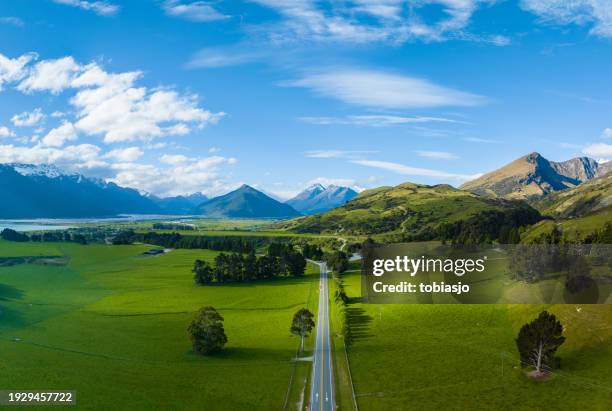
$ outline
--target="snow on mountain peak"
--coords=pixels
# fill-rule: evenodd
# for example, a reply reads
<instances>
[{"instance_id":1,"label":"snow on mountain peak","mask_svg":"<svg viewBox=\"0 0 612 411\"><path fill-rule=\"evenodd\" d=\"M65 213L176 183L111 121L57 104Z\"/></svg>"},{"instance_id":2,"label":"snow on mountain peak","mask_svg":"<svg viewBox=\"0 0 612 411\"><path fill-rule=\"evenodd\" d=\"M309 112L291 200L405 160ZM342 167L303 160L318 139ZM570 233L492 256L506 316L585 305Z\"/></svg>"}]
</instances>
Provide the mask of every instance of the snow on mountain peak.
<instances>
[{"instance_id":1,"label":"snow on mountain peak","mask_svg":"<svg viewBox=\"0 0 612 411\"><path fill-rule=\"evenodd\" d=\"M28 164L9 164L15 171L24 176L44 176L50 178L56 178L62 176L68 175L58 168L56 166L44 164L40 165Z\"/></svg>"}]
</instances>

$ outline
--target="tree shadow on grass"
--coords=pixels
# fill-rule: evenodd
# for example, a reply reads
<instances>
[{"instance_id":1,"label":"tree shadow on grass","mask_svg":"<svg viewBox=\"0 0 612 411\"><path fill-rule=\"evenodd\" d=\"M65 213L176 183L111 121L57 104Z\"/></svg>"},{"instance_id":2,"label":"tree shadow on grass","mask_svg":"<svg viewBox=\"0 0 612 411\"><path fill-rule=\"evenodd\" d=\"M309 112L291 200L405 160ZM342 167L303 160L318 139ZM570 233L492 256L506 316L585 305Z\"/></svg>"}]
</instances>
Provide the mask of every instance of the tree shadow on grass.
<instances>
[{"instance_id":1,"label":"tree shadow on grass","mask_svg":"<svg viewBox=\"0 0 612 411\"><path fill-rule=\"evenodd\" d=\"M282 276L265 279L253 280L240 282L212 283L203 285L200 287L213 287L236 288L250 288L263 285L268 286L280 286L297 285L305 283L319 282L319 274L315 275L306 275L298 277L286 276Z\"/></svg>"},{"instance_id":2,"label":"tree shadow on grass","mask_svg":"<svg viewBox=\"0 0 612 411\"><path fill-rule=\"evenodd\" d=\"M193 358L200 358L204 360L209 360L211 365L224 366L232 367L247 366L256 364L265 365L276 365L285 363L289 365L295 356L295 351L283 349L274 349L250 347L234 347L230 346L224 348L220 351L209 355L197 355L191 350L188 351L188 355Z\"/></svg>"},{"instance_id":3,"label":"tree shadow on grass","mask_svg":"<svg viewBox=\"0 0 612 411\"><path fill-rule=\"evenodd\" d=\"M0 304L0 331L6 329L22 327L25 323L25 320L20 312Z\"/></svg>"},{"instance_id":4,"label":"tree shadow on grass","mask_svg":"<svg viewBox=\"0 0 612 411\"><path fill-rule=\"evenodd\" d=\"M0 329L7 328L18 327L24 324L24 321L20 312L14 310L4 305L0 305ZM22 299L24 295L23 291L12 286L4 284L0 284L0 302L4 301L17 300Z\"/></svg>"},{"instance_id":5,"label":"tree shadow on grass","mask_svg":"<svg viewBox=\"0 0 612 411\"><path fill-rule=\"evenodd\" d=\"M3 284L0 283L0 300L18 299L22 299L24 295L23 291L12 286Z\"/></svg>"},{"instance_id":6,"label":"tree shadow on grass","mask_svg":"<svg viewBox=\"0 0 612 411\"><path fill-rule=\"evenodd\" d=\"M373 334L369 332L369 325L373 319L370 315L368 315L364 309L356 307L351 307L350 305L345 309L348 323L351 333L351 338L355 341L367 339L373 336Z\"/></svg>"}]
</instances>

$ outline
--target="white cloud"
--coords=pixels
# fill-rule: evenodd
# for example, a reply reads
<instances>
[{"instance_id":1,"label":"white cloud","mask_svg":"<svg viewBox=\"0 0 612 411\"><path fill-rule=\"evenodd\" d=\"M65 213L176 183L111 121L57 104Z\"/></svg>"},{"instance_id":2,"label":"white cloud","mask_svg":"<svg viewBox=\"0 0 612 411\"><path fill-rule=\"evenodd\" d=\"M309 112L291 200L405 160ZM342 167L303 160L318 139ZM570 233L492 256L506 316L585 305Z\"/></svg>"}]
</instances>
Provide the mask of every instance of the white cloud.
<instances>
[{"instance_id":1,"label":"white cloud","mask_svg":"<svg viewBox=\"0 0 612 411\"><path fill-rule=\"evenodd\" d=\"M399 174L405 175L418 176L448 179L462 181L467 181L475 178L475 175L470 175L451 173L443 171L430 169L413 167L391 162L374 160L352 160L351 162L359 165L381 169Z\"/></svg>"},{"instance_id":2,"label":"white cloud","mask_svg":"<svg viewBox=\"0 0 612 411\"><path fill-rule=\"evenodd\" d=\"M127 148L119 149L115 149L110 151L103 156L105 158L114 160L120 162L126 163L135 161L139 159L144 153L139 147L129 147Z\"/></svg>"},{"instance_id":3,"label":"white cloud","mask_svg":"<svg viewBox=\"0 0 612 411\"><path fill-rule=\"evenodd\" d=\"M17 87L17 89L24 92L43 91L49 91L56 95L69 86L74 74L80 70L80 66L76 63L72 57L65 57L59 59L42 61L36 64L30 71L28 75Z\"/></svg>"},{"instance_id":4,"label":"white cloud","mask_svg":"<svg viewBox=\"0 0 612 411\"><path fill-rule=\"evenodd\" d=\"M570 149L579 149L583 148L583 146L579 144L563 142L559 143L559 145L561 148Z\"/></svg>"},{"instance_id":5,"label":"white cloud","mask_svg":"<svg viewBox=\"0 0 612 411\"><path fill-rule=\"evenodd\" d=\"M476 143L491 144L496 144L500 142L496 140L472 137L467 137L462 139L464 140L464 141Z\"/></svg>"},{"instance_id":6,"label":"white cloud","mask_svg":"<svg viewBox=\"0 0 612 411\"><path fill-rule=\"evenodd\" d=\"M306 152L305 156L309 158L355 158L360 156L364 154L368 154L377 153L377 151L363 150L314 150Z\"/></svg>"},{"instance_id":7,"label":"white cloud","mask_svg":"<svg viewBox=\"0 0 612 411\"><path fill-rule=\"evenodd\" d=\"M217 147L212 147L207 151L212 154L217 153L221 151L221 149Z\"/></svg>"},{"instance_id":8,"label":"white cloud","mask_svg":"<svg viewBox=\"0 0 612 411\"><path fill-rule=\"evenodd\" d=\"M73 80L73 86L82 87L70 101L77 110L80 117L76 123L77 128L89 134L103 135L106 143L142 140L149 141L154 138L171 135L184 135L190 131L186 123L193 123L199 127L217 123L226 113L215 113L199 108L197 104L197 95L181 95L172 89L159 89L149 90L144 87L135 87L134 83L141 76L141 72L129 72L117 74L109 74L93 63L78 77Z\"/></svg>"},{"instance_id":9,"label":"white cloud","mask_svg":"<svg viewBox=\"0 0 612 411\"><path fill-rule=\"evenodd\" d=\"M214 47L210 48L201 49L192 56L185 66L192 69L199 68L214 68L225 67L243 64L255 61L263 57L263 53L251 50L245 50L241 47L221 48Z\"/></svg>"},{"instance_id":10,"label":"white cloud","mask_svg":"<svg viewBox=\"0 0 612 411\"><path fill-rule=\"evenodd\" d=\"M15 133L13 132L8 128L4 126L0 126L0 138L7 137L14 137L15 135Z\"/></svg>"},{"instance_id":11,"label":"white cloud","mask_svg":"<svg viewBox=\"0 0 612 411\"><path fill-rule=\"evenodd\" d=\"M18 27L22 27L24 26L24 22L20 18L12 16L2 16L4 17L0 17L0 24L9 24Z\"/></svg>"},{"instance_id":12,"label":"white cloud","mask_svg":"<svg viewBox=\"0 0 612 411\"><path fill-rule=\"evenodd\" d=\"M25 66L31 61L37 57L34 53L29 53L14 59L11 59L1 54L0 55L0 92L4 83L17 81L25 75Z\"/></svg>"},{"instance_id":13,"label":"white cloud","mask_svg":"<svg viewBox=\"0 0 612 411\"><path fill-rule=\"evenodd\" d=\"M165 154L160 157L160 162L165 163L163 164L176 165L181 164L186 162L189 161L189 158L183 155L173 155Z\"/></svg>"},{"instance_id":14,"label":"white cloud","mask_svg":"<svg viewBox=\"0 0 612 411\"><path fill-rule=\"evenodd\" d=\"M612 37L612 2L605 0L521 0L521 6L522 8L539 16L544 23L549 23L561 25L575 24L583 26L586 25L590 26L590 33L602 37Z\"/></svg>"},{"instance_id":15,"label":"white cloud","mask_svg":"<svg viewBox=\"0 0 612 411\"><path fill-rule=\"evenodd\" d=\"M31 147L10 145L0 145L0 163L53 164L67 171L98 175L125 187L129 187L163 196L186 194L202 191L208 195L216 195L227 190L229 183L225 180L227 173L220 173L221 166L230 166L236 163L237 159L217 156L189 158L186 163L167 166L135 163L144 153L137 146L113 150L104 154L98 146L87 144L66 146L61 148L36 145Z\"/></svg>"},{"instance_id":16,"label":"white cloud","mask_svg":"<svg viewBox=\"0 0 612 411\"><path fill-rule=\"evenodd\" d=\"M34 126L38 124L46 117L41 108L37 108L30 112L23 112L19 114L14 115L11 120L14 125L18 127L30 127Z\"/></svg>"},{"instance_id":17,"label":"white cloud","mask_svg":"<svg viewBox=\"0 0 612 411\"><path fill-rule=\"evenodd\" d=\"M437 122L456 123L462 123L464 122L451 119L438 117L417 116L411 117L388 115L350 115L352 116L340 117L299 117L298 120L311 124L322 125L332 125L336 124L341 125L347 125L370 126L377 127L421 123Z\"/></svg>"},{"instance_id":18,"label":"white cloud","mask_svg":"<svg viewBox=\"0 0 612 411\"><path fill-rule=\"evenodd\" d=\"M612 145L608 144L600 143L592 144L588 146L583 149L583 153L589 156L595 157L599 157L608 159L612 158Z\"/></svg>"},{"instance_id":19,"label":"white cloud","mask_svg":"<svg viewBox=\"0 0 612 411\"><path fill-rule=\"evenodd\" d=\"M93 161L97 161L100 150L97 146L89 144L68 146L60 149L56 148L38 146L30 147L25 147L10 145L0 145L0 163L9 163L16 162L32 164L54 164L72 169L81 167L85 168L88 164L91 165Z\"/></svg>"},{"instance_id":20,"label":"white cloud","mask_svg":"<svg viewBox=\"0 0 612 411\"><path fill-rule=\"evenodd\" d=\"M118 174L111 180L122 186L131 187L137 187L142 190L164 196L169 196L185 194L201 191L209 195L215 195L227 190L228 185L220 173L219 166L235 164L235 159L213 156L212 157L196 158L184 164L177 165L167 168L159 168L152 165L133 163L134 162L118 163L111 166Z\"/></svg>"},{"instance_id":21,"label":"white cloud","mask_svg":"<svg viewBox=\"0 0 612 411\"><path fill-rule=\"evenodd\" d=\"M408 109L453 106L475 106L487 103L487 99L481 96L449 88L435 84L425 79L371 70L343 69L309 74L300 79L281 83L281 85L307 88L321 96L334 98L349 104L368 107L379 108Z\"/></svg>"},{"instance_id":22,"label":"white cloud","mask_svg":"<svg viewBox=\"0 0 612 411\"><path fill-rule=\"evenodd\" d=\"M46 146L57 147L62 147L66 142L71 141L77 140L78 136L77 131L72 123L66 121L58 127L51 130L42 140L42 144Z\"/></svg>"},{"instance_id":23,"label":"white cloud","mask_svg":"<svg viewBox=\"0 0 612 411\"><path fill-rule=\"evenodd\" d=\"M275 11L283 18L279 24L270 25L269 30L271 39L278 42L294 40L343 41L360 43L373 42L382 42L401 43L412 40L437 41L453 38L482 41L487 38L467 34L466 29L474 12L483 4L491 4L496 0L424 0L409 2L402 0L356 0L349 2L306 0L287 1L283 0L250 0ZM432 19L425 9L436 5L440 11L439 18ZM488 36L493 38L492 44L503 45L496 36Z\"/></svg>"},{"instance_id":24,"label":"white cloud","mask_svg":"<svg viewBox=\"0 0 612 411\"><path fill-rule=\"evenodd\" d=\"M56 3L70 6L78 8L85 10L92 11L99 15L108 16L116 14L119 10L119 6L115 4L105 1L72 0L52 0Z\"/></svg>"},{"instance_id":25,"label":"white cloud","mask_svg":"<svg viewBox=\"0 0 612 411\"><path fill-rule=\"evenodd\" d=\"M454 154L449 152L433 151L426 151L418 150L414 152L416 152L418 156L431 159L454 159L459 158Z\"/></svg>"},{"instance_id":26,"label":"white cloud","mask_svg":"<svg viewBox=\"0 0 612 411\"><path fill-rule=\"evenodd\" d=\"M34 55L25 55L17 59L11 60L0 54L0 82L19 81L16 88L25 93L37 91L47 91L55 94L68 90L75 92L69 100L73 107L75 119L71 121L79 133L102 136L106 143L137 141L149 142L158 137L185 135L192 131L192 127L203 128L210 124L215 124L226 115L222 112L215 113L198 107L198 95L182 94L165 86L152 89L135 84L143 76L141 71L114 73L105 72L96 62L86 65L79 64L70 56L58 59L41 61L29 68L25 67ZM16 121L26 125L27 119L22 120L16 115ZM29 125L35 124L32 119Z\"/></svg>"},{"instance_id":27,"label":"white cloud","mask_svg":"<svg viewBox=\"0 0 612 411\"><path fill-rule=\"evenodd\" d=\"M228 19L230 17L220 12L207 2L203 1L192 1L190 2L174 0L167 0L163 2L162 7L167 15L177 17L196 22L208 22Z\"/></svg>"},{"instance_id":28,"label":"white cloud","mask_svg":"<svg viewBox=\"0 0 612 411\"><path fill-rule=\"evenodd\" d=\"M612 128L605 128L602 134L602 137L605 138L612 138Z\"/></svg>"}]
</instances>

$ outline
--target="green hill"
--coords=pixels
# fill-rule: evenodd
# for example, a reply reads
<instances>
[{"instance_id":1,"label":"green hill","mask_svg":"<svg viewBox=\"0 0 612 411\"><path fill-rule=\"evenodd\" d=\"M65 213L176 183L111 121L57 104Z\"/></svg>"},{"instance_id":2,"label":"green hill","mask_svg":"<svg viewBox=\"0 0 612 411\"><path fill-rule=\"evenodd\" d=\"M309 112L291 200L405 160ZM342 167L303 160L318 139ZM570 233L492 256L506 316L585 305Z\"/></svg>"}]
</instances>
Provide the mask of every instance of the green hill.
<instances>
[{"instance_id":1,"label":"green hill","mask_svg":"<svg viewBox=\"0 0 612 411\"><path fill-rule=\"evenodd\" d=\"M510 219L519 221L525 219L532 223L539 219L539 214L524 202L499 199L484 198L472 193L454 188L448 185L439 185L431 186L406 183L393 187L383 187L363 192L343 206L321 214L295 219L285 225L286 228L303 233L328 233L354 235L382 235L388 239L401 240L434 239L438 237L442 226L463 225L453 230L465 228L468 222L475 223L475 219L502 224L507 215L514 214ZM516 221L511 224L516 227ZM499 231L499 224L496 228Z\"/></svg>"},{"instance_id":2,"label":"green hill","mask_svg":"<svg viewBox=\"0 0 612 411\"><path fill-rule=\"evenodd\" d=\"M545 214L555 217L562 218L576 218L603 211L612 205L612 174L608 174L584 183L575 188L554 193L533 204L535 207Z\"/></svg>"},{"instance_id":3,"label":"green hill","mask_svg":"<svg viewBox=\"0 0 612 411\"><path fill-rule=\"evenodd\" d=\"M604 227L606 223L612 223L612 174L608 174L582 184L575 188L555 193L532 204L544 214L554 219L552 220L545 220L533 226L523 235L522 242L532 242L543 235L551 233L555 227L564 234L567 240L575 241L583 239Z\"/></svg>"}]
</instances>

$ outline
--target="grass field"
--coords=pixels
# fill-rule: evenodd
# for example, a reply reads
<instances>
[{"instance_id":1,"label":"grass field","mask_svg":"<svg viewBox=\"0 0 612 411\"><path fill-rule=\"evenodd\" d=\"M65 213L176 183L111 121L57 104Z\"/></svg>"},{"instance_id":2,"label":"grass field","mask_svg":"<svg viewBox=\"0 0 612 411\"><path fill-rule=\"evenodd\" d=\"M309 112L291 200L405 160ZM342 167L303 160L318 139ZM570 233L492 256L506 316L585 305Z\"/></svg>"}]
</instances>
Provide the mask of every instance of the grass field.
<instances>
[{"instance_id":1,"label":"grass field","mask_svg":"<svg viewBox=\"0 0 612 411\"><path fill-rule=\"evenodd\" d=\"M378 305L355 302L349 306L350 322L355 340L349 350L350 364L359 410L417 409L424 410L476 409L497 410L612 410L612 305L587 305L579 307L572 305L543 306L533 305ZM549 381L535 382L528 379L517 365L518 357L514 342L520 326L535 317L543 309L547 309L558 315L565 328L566 341L559 351L562 367ZM354 298L360 294L360 273L347 273L345 277L347 293Z\"/></svg>"},{"instance_id":2,"label":"grass field","mask_svg":"<svg viewBox=\"0 0 612 411\"><path fill-rule=\"evenodd\" d=\"M0 268L0 386L4 389L54 389L77 390L78 409L218 409L227 410L282 409L294 368L292 361L299 342L288 330L293 312L306 304L314 311L318 293L318 278L315 267L308 267L308 276L298 279L281 279L260 283L199 287L194 286L190 269L195 258L212 260L216 253L203 250L178 250L156 257L140 256L149 246L118 246L62 244L21 244L0 242L0 256L65 255L69 262L64 267L27 264ZM225 318L225 327L229 342L218 357L193 356L186 329L196 310L205 305L213 305ZM294 385L292 392L301 391Z\"/></svg>"}]
</instances>

